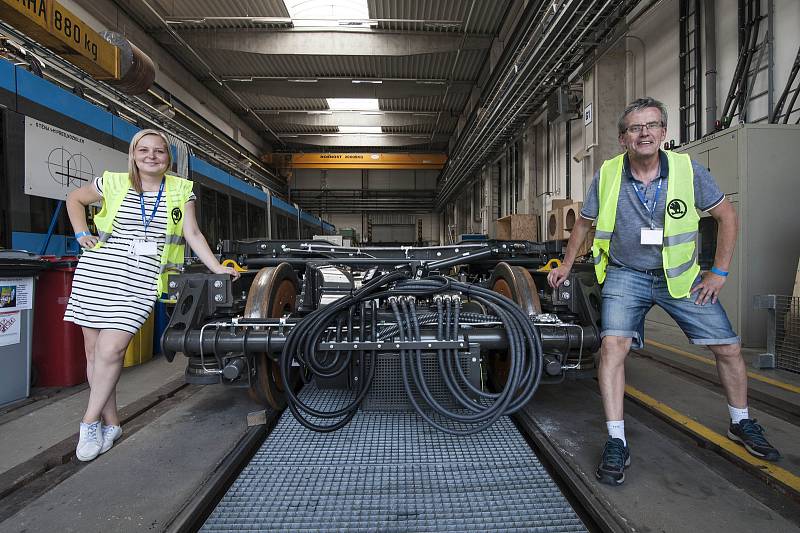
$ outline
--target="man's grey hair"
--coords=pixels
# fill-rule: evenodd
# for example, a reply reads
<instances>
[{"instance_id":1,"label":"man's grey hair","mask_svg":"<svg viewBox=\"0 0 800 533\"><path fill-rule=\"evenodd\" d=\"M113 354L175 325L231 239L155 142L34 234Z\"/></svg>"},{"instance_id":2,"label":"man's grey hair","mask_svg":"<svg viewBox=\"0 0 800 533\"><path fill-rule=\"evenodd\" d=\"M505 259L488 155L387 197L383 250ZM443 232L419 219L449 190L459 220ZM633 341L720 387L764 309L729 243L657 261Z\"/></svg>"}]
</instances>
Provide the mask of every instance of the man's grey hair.
<instances>
[{"instance_id":1,"label":"man's grey hair","mask_svg":"<svg viewBox=\"0 0 800 533\"><path fill-rule=\"evenodd\" d=\"M648 108L657 108L661 113L663 127L667 127L667 111L665 106L662 102L650 97L644 97L634 101L623 111L618 120L618 131L619 135L625 134L626 130L625 118L631 113Z\"/></svg>"}]
</instances>

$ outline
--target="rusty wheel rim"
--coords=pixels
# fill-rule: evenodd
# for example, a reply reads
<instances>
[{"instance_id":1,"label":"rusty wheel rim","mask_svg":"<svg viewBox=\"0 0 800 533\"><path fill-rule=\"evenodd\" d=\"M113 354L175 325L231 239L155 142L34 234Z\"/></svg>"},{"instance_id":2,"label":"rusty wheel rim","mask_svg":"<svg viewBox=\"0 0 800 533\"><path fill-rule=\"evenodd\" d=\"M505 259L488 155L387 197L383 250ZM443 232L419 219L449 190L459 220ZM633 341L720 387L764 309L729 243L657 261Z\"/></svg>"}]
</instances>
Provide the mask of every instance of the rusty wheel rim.
<instances>
[{"instance_id":1,"label":"rusty wheel rim","mask_svg":"<svg viewBox=\"0 0 800 533\"><path fill-rule=\"evenodd\" d=\"M274 267L267 267L260 269L250 288L244 314L245 318L279 318L296 310L298 279L291 266L287 262ZM276 410L282 410L286 405L286 398L279 363L270 359L266 353L257 353L255 357L256 374L251 383L250 394L257 401ZM294 387L299 381L299 373L293 373L289 381Z\"/></svg>"},{"instance_id":2,"label":"rusty wheel rim","mask_svg":"<svg viewBox=\"0 0 800 533\"><path fill-rule=\"evenodd\" d=\"M521 266L513 266L501 261L494 269L490 282L490 286L493 291L507 297L517 303L527 315L541 314L541 304L535 283L529 271ZM508 378L510 367L510 360L507 351L489 353L487 372L491 388L496 391L502 390Z\"/></svg>"}]
</instances>

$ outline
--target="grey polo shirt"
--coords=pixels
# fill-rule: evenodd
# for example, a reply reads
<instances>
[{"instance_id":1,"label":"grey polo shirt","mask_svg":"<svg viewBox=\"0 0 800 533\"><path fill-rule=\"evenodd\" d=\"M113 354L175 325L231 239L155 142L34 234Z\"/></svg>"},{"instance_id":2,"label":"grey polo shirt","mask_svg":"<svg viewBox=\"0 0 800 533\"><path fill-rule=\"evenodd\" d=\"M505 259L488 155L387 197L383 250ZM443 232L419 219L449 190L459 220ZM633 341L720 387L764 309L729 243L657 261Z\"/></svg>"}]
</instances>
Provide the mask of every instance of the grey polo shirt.
<instances>
[{"instance_id":1,"label":"grey polo shirt","mask_svg":"<svg viewBox=\"0 0 800 533\"><path fill-rule=\"evenodd\" d=\"M656 269L662 267L662 246L640 244L641 236L641 228L649 228L651 217L637 193L635 187L642 193L650 207L658 190L659 178L655 179L646 187L632 176L627 154L624 158L623 171L614 230L611 238L609 251L612 262L638 270ZM713 209L724 200L724 195L706 168L692 160L692 165L694 172L694 183L695 207L703 212ZM669 172L667 154L661 149L660 154L661 178L662 182L653 216L653 224L655 228L663 228L664 224L667 184ZM595 220L599 214L598 192L599 170L595 175L585 198L580 214L584 219Z\"/></svg>"}]
</instances>

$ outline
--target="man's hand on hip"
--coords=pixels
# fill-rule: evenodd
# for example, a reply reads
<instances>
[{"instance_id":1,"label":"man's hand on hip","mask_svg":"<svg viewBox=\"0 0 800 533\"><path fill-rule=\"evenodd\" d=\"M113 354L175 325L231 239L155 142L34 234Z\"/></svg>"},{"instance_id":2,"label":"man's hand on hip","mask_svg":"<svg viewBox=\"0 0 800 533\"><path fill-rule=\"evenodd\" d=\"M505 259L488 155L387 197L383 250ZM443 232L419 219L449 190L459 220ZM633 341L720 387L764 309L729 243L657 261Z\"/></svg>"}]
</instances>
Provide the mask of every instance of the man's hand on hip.
<instances>
[{"instance_id":1,"label":"man's hand on hip","mask_svg":"<svg viewBox=\"0 0 800 533\"><path fill-rule=\"evenodd\" d=\"M713 304L717 301L720 292L725 283L726 278L708 271L701 274L701 281L690 290L692 294L698 293L694 304L700 305L704 305L709 302Z\"/></svg>"}]
</instances>

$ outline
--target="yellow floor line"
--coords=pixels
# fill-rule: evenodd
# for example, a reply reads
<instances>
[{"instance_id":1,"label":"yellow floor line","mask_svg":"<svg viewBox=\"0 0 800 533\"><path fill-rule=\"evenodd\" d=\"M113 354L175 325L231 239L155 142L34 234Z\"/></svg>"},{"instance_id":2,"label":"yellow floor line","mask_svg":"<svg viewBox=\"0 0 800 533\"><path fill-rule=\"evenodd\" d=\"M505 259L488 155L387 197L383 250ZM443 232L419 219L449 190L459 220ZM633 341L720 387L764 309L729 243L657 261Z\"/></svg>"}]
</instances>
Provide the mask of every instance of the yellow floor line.
<instances>
[{"instance_id":1,"label":"yellow floor line","mask_svg":"<svg viewBox=\"0 0 800 533\"><path fill-rule=\"evenodd\" d=\"M684 427L690 432L711 442L740 459L758 468L767 475L795 491L800 492L800 477L797 476L773 463L761 460L749 454L742 446L719 434L707 427L691 419L643 392L626 384L625 393Z\"/></svg>"},{"instance_id":2,"label":"yellow floor line","mask_svg":"<svg viewBox=\"0 0 800 533\"><path fill-rule=\"evenodd\" d=\"M681 350L672 346L655 341L645 339L645 343L664 350L669 351L674 353L709 365L716 366L715 360L707 358ZM800 395L800 387L790 384L756 373L748 371L747 375L751 378Z\"/></svg>"}]
</instances>

